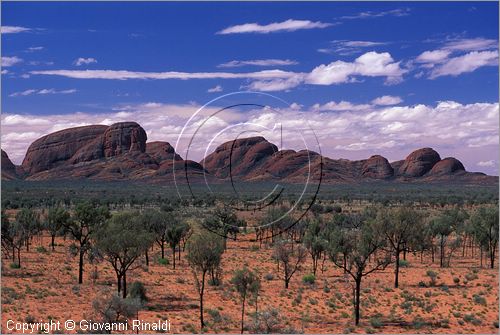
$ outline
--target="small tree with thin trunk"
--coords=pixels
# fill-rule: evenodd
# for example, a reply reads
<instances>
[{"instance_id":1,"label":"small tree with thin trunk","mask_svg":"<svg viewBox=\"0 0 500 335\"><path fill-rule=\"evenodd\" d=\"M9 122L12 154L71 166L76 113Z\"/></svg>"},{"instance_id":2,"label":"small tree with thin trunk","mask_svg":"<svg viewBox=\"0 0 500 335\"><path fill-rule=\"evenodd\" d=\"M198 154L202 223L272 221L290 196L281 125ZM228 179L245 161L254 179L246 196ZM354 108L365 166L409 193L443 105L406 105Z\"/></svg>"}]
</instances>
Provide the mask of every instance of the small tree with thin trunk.
<instances>
[{"instance_id":1,"label":"small tree with thin trunk","mask_svg":"<svg viewBox=\"0 0 500 335\"><path fill-rule=\"evenodd\" d=\"M480 245L487 250L490 260L490 266L493 270L495 261L496 254L499 238L499 211L498 207L480 207L472 217L473 233Z\"/></svg>"},{"instance_id":2,"label":"small tree with thin trunk","mask_svg":"<svg viewBox=\"0 0 500 335\"><path fill-rule=\"evenodd\" d=\"M155 240L161 250L161 258L164 259L165 257L165 245L167 241L166 233L168 228L176 224L177 220L172 212L168 212L155 210L149 210L142 214L142 219L145 224L149 227L150 231L154 233Z\"/></svg>"},{"instance_id":3,"label":"small tree with thin trunk","mask_svg":"<svg viewBox=\"0 0 500 335\"><path fill-rule=\"evenodd\" d=\"M236 290L240 295L241 300L242 304L241 317L241 334L243 334L244 328L244 319L245 305L248 295L257 295L260 289L260 281L257 274L250 270L246 267L235 271L233 278L232 277L231 282L234 286Z\"/></svg>"},{"instance_id":4,"label":"small tree with thin trunk","mask_svg":"<svg viewBox=\"0 0 500 335\"><path fill-rule=\"evenodd\" d=\"M51 235L51 245L53 252L55 249L55 238L57 234L61 233L61 231L70 219L70 215L67 211L60 207L50 208L48 214L47 219L45 223L45 227Z\"/></svg>"},{"instance_id":5,"label":"small tree with thin trunk","mask_svg":"<svg viewBox=\"0 0 500 335\"><path fill-rule=\"evenodd\" d=\"M360 298L362 279L373 272L384 269L391 261L390 253L381 258L376 256L375 252L383 247L385 242L383 234L375 229L373 222L373 216L362 216L353 218L351 227L347 228L342 228L336 225L330 233L329 246L329 254L331 259L336 266L342 269L353 278L355 285L354 297L355 324L358 325L360 318Z\"/></svg>"},{"instance_id":6,"label":"small tree with thin trunk","mask_svg":"<svg viewBox=\"0 0 500 335\"><path fill-rule=\"evenodd\" d=\"M70 233L72 236L78 243L77 247L79 255L79 271L78 282L80 285L83 281L84 259L85 254L90 250L91 244L91 239L96 230L100 228L109 217L109 212L107 207L101 206L95 203L87 202L76 204L75 212L73 218L64 224L65 231Z\"/></svg>"},{"instance_id":7,"label":"small tree with thin trunk","mask_svg":"<svg viewBox=\"0 0 500 335\"><path fill-rule=\"evenodd\" d=\"M313 264L313 274L316 275L318 263L326 249L327 245L327 240L326 240L323 232L326 230L319 218L315 217L312 221L308 222L304 238L304 243L310 254L312 258Z\"/></svg>"},{"instance_id":8,"label":"small tree with thin trunk","mask_svg":"<svg viewBox=\"0 0 500 335\"><path fill-rule=\"evenodd\" d=\"M95 234L95 245L104 259L110 263L115 271L117 278L117 287L118 293L122 293L124 299L127 295L127 272L138 258L150 247L153 242L153 237L147 228L140 224L140 217L138 213L134 212L121 212L113 215Z\"/></svg>"},{"instance_id":9,"label":"small tree with thin trunk","mask_svg":"<svg viewBox=\"0 0 500 335\"><path fill-rule=\"evenodd\" d=\"M424 230L423 222L421 214L412 209L403 207L386 210L380 210L378 213L376 222L377 226L377 231L381 232L387 239L389 248L395 257L395 264L394 287L398 289L399 283L400 257L402 252L410 245L412 245L412 240L417 238L420 232Z\"/></svg>"},{"instance_id":10,"label":"small tree with thin trunk","mask_svg":"<svg viewBox=\"0 0 500 335\"><path fill-rule=\"evenodd\" d=\"M280 240L275 243L274 250L274 258L277 260L278 264L282 264L281 268L283 273L282 279L284 280L285 286L288 289L290 281L295 272L300 269L302 264L305 260L307 255L307 251L302 245L298 245L294 247L293 243L285 240Z\"/></svg>"},{"instance_id":11,"label":"small tree with thin trunk","mask_svg":"<svg viewBox=\"0 0 500 335\"><path fill-rule=\"evenodd\" d=\"M222 207L217 207L213 214L207 217L203 222L203 227L212 232L219 234L224 237L224 247L226 250L227 244L227 239L230 235L232 239L236 239L238 233L241 228L246 226L246 222L238 218L234 210L226 205Z\"/></svg>"},{"instance_id":12,"label":"small tree with thin trunk","mask_svg":"<svg viewBox=\"0 0 500 335\"><path fill-rule=\"evenodd\" d=\"M204 291L207 273L217 268L220 264L224 250L224 241L222 237L216 234L204 231L202 233L198 232L191 235L187 243L187 259L192 269L195 281L196 288L199 295L200 303L200 324L202 329L205 326L203 314L204 305L203 304Z\"/></svg>"},{"instance_id":13,"label":"small tree with thin trunk","mask_svg":"<svg viewBox=\"0 0 500 335\"><path fill-rule=\"evenodd\" d=\"M180 248L180 243L183 236L190 227L184 222L175 220L170 223L166 230L165 235L167 241L172 250L173 269L175 269L176 261L176 253L175 251L178 245Z\"/></svg>"}]
</instances>

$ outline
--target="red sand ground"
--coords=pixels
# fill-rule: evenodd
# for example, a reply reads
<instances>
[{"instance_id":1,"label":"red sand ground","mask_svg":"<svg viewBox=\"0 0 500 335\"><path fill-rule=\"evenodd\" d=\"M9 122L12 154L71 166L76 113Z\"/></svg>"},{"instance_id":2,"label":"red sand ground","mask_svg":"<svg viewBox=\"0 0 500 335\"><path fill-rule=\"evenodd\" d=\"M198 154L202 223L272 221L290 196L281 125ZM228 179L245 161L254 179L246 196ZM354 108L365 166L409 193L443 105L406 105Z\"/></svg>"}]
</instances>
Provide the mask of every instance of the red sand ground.
<instances>
[{"instance_id":1,"label":"red sand ground","mask_svg":"<svg viewBox=\"0 0 500 335\"><path fill-rule=\"evenodd\" d=\"M498 269L479 268L479 259L454 257L450 268L440 269L438 264L431 264L428 256L421 265L419 257L408 256L410 267L401 269L400 288L393 289L393 268L389 267L385 271L371 274L362 284L362 320L359 327L353 327L352 312L352 283L327 260L325 273L318 270L316 282L313 286L302 283L302 275L311 272L310 256L302 270L293 276L289 290L285 289L275 262L271 259L272 249L257 249L257 243L230 241L222 263L224 274L223 285L219 287L207 286L205 300L205 318L211 325L204 331L239 333L241 307L237 294L232 291L229 281L235 269L247 265L261 274L262 290L259 300L259 310L269 307L277 307L288 323L298 330L307 333L343 333L349 331L357 333L373 332L396 333L499 333L493 322L498 322ZM116 288L114 272L106 262L98 265L99 277L94 285L90 277L93 266L86 263L83 285L77 285L78 260L68 254L69 241L58 240L55 252L50 251L48 236L41 241L35 241L29 252L22 251L22 269L9 268L10 259L4 259L2 263L2 331L7 334L6 320L25 321L28 315L36 320L99 319L93 314L92 301L107 290L113 292ZM141 268L128 272L128 283L138 280L144 283L150 300L144 310L140 311L139 319L150 321L169 318L172 332L179 333L199 332L198 298L194 285L194 279L183 253L181 262L175 271L171 265L161 265L157 263L159 249L155 248L152 257L152 263L147 271ZM419 287L419 281L429 283L430 279L425 274L429 268L439 273L436 287ZM214 325L207 309L216 309L228 320ZM381 326L377 329L377 322L370 322L370 318L379 313ZM419 328L412 323L419 318L428 324ZM474 277L473 267L478 279L469 280L465 285L466 275ZM39 253L36 249L38 245L43 245L48 251ZM263 279L268 272L274 275L274 280ZM255 306L247 306L248 313L252 313ZM454 283L455 276L460 279L459 285ZM252 316L246 315L246 320L249 324ZM486 304L479 298L473 296L484 297Z\"/></svg>"}]
</instances>

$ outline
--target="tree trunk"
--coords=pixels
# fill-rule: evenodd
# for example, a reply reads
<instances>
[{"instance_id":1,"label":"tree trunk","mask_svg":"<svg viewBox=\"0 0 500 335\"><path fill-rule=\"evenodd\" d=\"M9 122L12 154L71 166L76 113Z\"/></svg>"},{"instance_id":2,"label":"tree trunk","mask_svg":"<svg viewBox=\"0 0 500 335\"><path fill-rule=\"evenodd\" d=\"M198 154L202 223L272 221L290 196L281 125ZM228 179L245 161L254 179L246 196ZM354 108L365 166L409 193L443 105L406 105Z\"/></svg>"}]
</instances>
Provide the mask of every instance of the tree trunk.
<instances>
[{"instance_id":1,"label":"tree trunk","mask_svg":"<svg viewBox=\"0 0 500 335\"><path fill-rule=\"evenodd\" d=\"M175 267L176 255L175 248L176 247L172 248L173 264L173 268L175 271Z\"/></svg>"},{"instance_id":2,"label":"tree trunk","mask_svg":"<svg viewBox=\"0 0 500 335\"><path fill-rule=\"evenodd\" d=\"M146 266L149 266L149 257L147 249L145 252Z\"/></svg>"},{"instance_id":3,"label":"tree trunk","mask_svg":"<svg viewBox=\"0 0 500 335\"><path fill-rule=\"evenodd\" d=\"M52 251L56 250L55 249L55 235L51 235L51 243Z\"/></svg>"},{"instance_id":4,"label":"tree trunk","mask_svg":"<svg viewBox=\"0 0 500 335\"><path fill-rule=\"evenodd\" d=\"M118 294L120 294L122 289L121 290L122 286L122 278L121 274L117 273L117 288Z\"/></svg>"},{"instance_id":5,"label":"tree trunk","mask_svg":"<svg viewBox=\"0 0 500 335\"><path fill-rule=\"evenodd\" d=\"M243 334L244 330L244 316L245 304L246 296L243 296L242 306L241 319L241 334Z\"/></svg>"},{"instance_id":6,"label":"tree trunk","mask_svg":"<svg viewBox=\"0 0 500 335\"><path fill-rule=\"evenodd\" d=\"M127 287L126 276L126 272L124 272L123 275L123 298L125 299L127 296Z\"/></svg>"},{"instance_id":7,"label":"tree trunk","mask_svg":"<svg viewBox=\"0 0 500 335\"><path fill-rule=\"evenodd\" d=\"M400 251L398 248L396 251L396 257L395 272L395 276L394 287L397 288L399 287L399 270L400 266L399 262L400 258Z\"/></svg>"},{"instance_id":8,"label":"tree trunk","mask_svg":"<svg viewBox=\"0 0 500 335\"><path fill-rule=\"evenodd\" d=\"M162 241L160 245L161 249L161 258L164 259L164 242Z\"/></svg>"},{"instance_id":9,"label":"tree trunk","mask_svg":"<svg viewBox=\"0 0 500 335\"><path fill-rule=\"evenodd\" d=\"M17 250L18 258L18 262L19 268L21 268L21 264L20 249L21 249L20 246Z\"/></svg>"},{"instance_id":10,"label":"tree trunk","mask_svg":"<svg viewBox=\"0 0 500 335\"><path fill-rule=\"evenodd\" d=\"M360 293L361 281L361 277L360 277L356 279L355 299L355 325L357 326L359 325L360 315Z\"/></svg>"},{"instance_id":11,"label":"tree trunk","mask_svg":"<svg viewBox=\"0 0 500 335\"><path fill-rule=\"evenodd\" d=\"M203 271L202 278L202 280L200 292L200 320L201 328L205 327L204 326L203 309L203 299L204 291L205 279L206 271Z\"/></svg>"},{"instance_id":12,"label":"tree trunk","mask_svg":"<svg viewBox=\"0 0 500 335\"><path fill-rule=\"evenodd\" d=\"M81 244L80 248L79 257L79 276L78 283L81 284L83 283L83 272L84 254L83 247Z\"/></svg>"}]
</instances>

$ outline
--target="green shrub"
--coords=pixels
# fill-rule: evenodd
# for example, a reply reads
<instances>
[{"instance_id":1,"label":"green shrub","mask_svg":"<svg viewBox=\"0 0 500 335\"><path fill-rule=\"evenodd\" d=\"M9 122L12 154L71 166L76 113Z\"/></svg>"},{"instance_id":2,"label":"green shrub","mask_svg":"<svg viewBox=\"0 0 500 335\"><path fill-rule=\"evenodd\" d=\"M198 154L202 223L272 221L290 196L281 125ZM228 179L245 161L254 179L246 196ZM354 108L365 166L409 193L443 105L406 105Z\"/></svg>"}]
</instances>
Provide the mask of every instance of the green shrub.
<instances>
[{"instance_id":1,"label":"green shrub","mask_svg":"<svg viewBox=\"0 0 500 335\"><path fill-rule=\"evenodd\" d=\"M406 260L403 259L399 260L399 266L403 268L406 268L410 266L410 263Z\"/></svg>"},{"instance_id":2,"label":"green shrub","mask_svg":"<svg viewBox=\"0 0 500 335\"><path fill-rule=\"evenodd\" d=\"M159 258L158 260L158 264L163 265L168 265L169 263L168 259L164 258Z\"/></svg>"},{"instance_id":3,"label":"green shrub","mask_svg":"<svg viewBox=\"0 0 500 335\"><path fill-rule=\"evenodd\" d=\"M430 279L431 280L430 283L431 286L435 286L436 282L436 279L438 275L438 273L432 270L427 270L426 274Z\"/></svg>"},{"instance_id":4,"label":"green shrub","mask_svg":"<svg viewBox=\"0 0 500 335\"><path fill-rule=\"evenodd\" d=\"M460 278L456 277L454 278L453 279L454 282L457 286L460 282Z\"/></svg>"},{"instance_id":5,"label":"green shrub","mask_svg":"<svg viewBox=\"0 0 500 335\"><path fill-rule=\"evenodd\" d=\"M383 324L379 317L374 317L370 318L370 325L375 328L380 328L384 325Z\"/></svg>"},{"instance_id":6,"label":"green shrub","mask_svg":"<svg viewBox=\"0 0 500 335\"><path fill-rule=\"evenodd\" d=\"M487 303L485 298L484 297L477 294L474 294L473 297L474 302L477 304L484 305L485 307Z\"/></svg>"},{"instance_id":7,"label":"green shrub","mask_svg":"<svg viewBox=\"0 0 500 335\"><path fill-rule=\"evenodd\" d=\"M42 253L47 253L47 249L46 248L42 246L38 246L36 249L37 252Z\"/></svg>"},{"instance_id":8,"label":"green shrub","mask_svg":"<svg viewBox=\"0 0 500 335\"><path fill-rule=\"evenodd\" d=\"M143 303L148 301L147 295L146 294L146 290L143 283L139 281L136 281L131 284L128 294L130 298L137 299Z\"/></svg>"},{"instance_id":9,"label":"green shrub","mask_svg":"<svg viewBox=\"0 0 500 335\"><path fill-rule=\"evenodd\" d=\"M20 267L21 266L17 263L10 263L10 268L15 269L19 269Z\"/></svg>"},{"instance_id":10,"label":"green shrub","mask_svg":"<svg viewBox=\"0 0 500 335\"><path fill-rule=\"evenodd\" d=\"M308 274L304 275L302 279L303 283L307 284L311 284L311 285L315 283L315 276L312 274Z\"/></svg>"}]
</instances>

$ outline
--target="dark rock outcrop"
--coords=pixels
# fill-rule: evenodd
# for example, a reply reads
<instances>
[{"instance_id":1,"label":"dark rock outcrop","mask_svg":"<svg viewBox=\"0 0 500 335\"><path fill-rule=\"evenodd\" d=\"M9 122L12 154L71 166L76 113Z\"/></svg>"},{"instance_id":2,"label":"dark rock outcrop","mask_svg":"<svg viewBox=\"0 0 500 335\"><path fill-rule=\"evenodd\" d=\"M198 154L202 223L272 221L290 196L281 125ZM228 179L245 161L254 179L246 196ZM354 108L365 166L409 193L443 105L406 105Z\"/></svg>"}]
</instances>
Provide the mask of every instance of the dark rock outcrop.
<instances>
[{"instance_id":1,"label":"dark rock outcrop","mask_svg":"<svg viewBox=\"0 0 500 335\"><path fill-rule=\"evenodd\" d=\"M4 180L9 180L18 179L18 175L16 169L16 167L12 162L5 151L1 149L1 178Z\"/></svg>"},{"instance_id":2,"label":"dark rock outcrop","mask_svg":"<svg viewBox=\"0 0 500 335\"><path fill-rule=\"evenodd\" d=\"M417 150L413 152L406 158L404 162L399 169L398 174L405 177L420 177L424 175L431 170L434 165L441 160L439 155L436 151L431 148L423 148Z\"/></svg>"},{"instance_id":3,"label":"dark rock outcrop","mask_svg":"<svg viewBox=\"0 0 500 335\"><path fill-rule=\"evenodd\" d=\"M147 136L145 130L140 125L135 122L123 122L114 124L107 128L103 136L102 144L104 157L114 157L129 152L145 152Z\"/></svg>"},{"instance_id":4,"label":"dark rock outcrop","mask_svg":"<svg viewBox=\"0 0 500 335\"><path fill-rule=\"evenodd\" d=\"M374 179L386 179L392 177L394 173L394 169L389 163L387 159L379 155L372 156L363 163L361 170L361 176Z\"/></svg>"}]
</instances>

